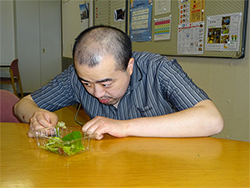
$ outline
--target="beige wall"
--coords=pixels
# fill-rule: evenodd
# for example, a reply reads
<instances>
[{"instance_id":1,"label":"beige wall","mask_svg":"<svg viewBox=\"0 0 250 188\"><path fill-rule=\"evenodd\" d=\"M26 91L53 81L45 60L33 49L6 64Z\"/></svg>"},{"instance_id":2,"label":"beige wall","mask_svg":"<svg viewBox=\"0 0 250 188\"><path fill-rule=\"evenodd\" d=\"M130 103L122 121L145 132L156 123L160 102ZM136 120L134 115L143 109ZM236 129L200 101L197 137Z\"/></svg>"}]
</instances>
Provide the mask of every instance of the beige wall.
<instances>
[{"instance_id":1,"label":"beige wall","mask_svg":"<svg viewBox=\"0 0 250 188\"><path fill-rule=\"evenodd\" d=\"M7 65L11 63L14 58L16 58L15 44L14 25L14 20L13 5L13 1L4 1L0 0L0 64L3 65Z\"/></svg>"},{"instance_id":2,"label":"beige wall","mask_svg":"<svg viewBox=\"0 0 250 188\"><path fill-rule=\"evenodd\" d=\"M224 129L221 133L214 137L233 139L233 140L250 141L249 136L250 136L249 127L250 127L249 118L250 113L249 112L250 107L249 105L250 97L249 93L250 79L250 22L250 11L248 11L248 23L246 43L246 51L245 58L241 59L232 59L210 58L201 58L179 57L168 57L171 59L176 58L183 68L188 74L195 82L199 86L205 90L223 115L225 124Z\"/></svg>"},{"instance_id":3,"label":"beige wall","mask_svg":"<svg viewBox=\"0 0 250 188\"><path fill-rule=\"evenodd\" d=\"M0 0L0 65L10 65L12 61L16 58L15 42L14 21L13 4L13 0L5 1ZM0 84L0 89L4 89L13 92L13 90L12 85L8 84ZM1 68L0 71L0 75L3 76L8 77L9 75L9 69L5 69ZM16 86L18 87L18 83Z\"/></svg>"},{"instance_id":4,"label":"beige wall","mask_svg":"<svg viewBox=\"0 0 250 188\"><path fill-rule=\"evenodd\" d=\"M79 35L83 28L81 28L81 22L79 5L87 3L89 4L89 9L92 10L93 8L93 1L89 0L73 0L67 1L69 0L63 0L62 3L62 20L63 26L62 24L63 36L62 40L63 44L63 57L72 58L72 52L75 40L75 38ZM88 25L91 26L93 25L93 14L89 13Z\"/></svg>"},{"instance_id":5,"label":"beige wall","mask_svg":"<svg viewBox=\"0 0 250 188\"><path fill-rule=\"evenodd\" d=\"M233 139L233 140L250 141L249 136L249 129L250 125L249 120L249 101L250 61L250 51L249 47L250 39L250 24L248 20L247 39L246 50L246 54L244 59L232 59L210 58L203 58L181 57L169 57L169 59L176 58L183 68L194 81L196 84L205 90L218 108L221 112L224 118L225 124L224 130L219 134L214 137ZM248 19L250 16L248 10ZM139 51L143 51L143 49L138 49ZM70 30L73 28L67 28Z\"/></svg>"}]
</instances>

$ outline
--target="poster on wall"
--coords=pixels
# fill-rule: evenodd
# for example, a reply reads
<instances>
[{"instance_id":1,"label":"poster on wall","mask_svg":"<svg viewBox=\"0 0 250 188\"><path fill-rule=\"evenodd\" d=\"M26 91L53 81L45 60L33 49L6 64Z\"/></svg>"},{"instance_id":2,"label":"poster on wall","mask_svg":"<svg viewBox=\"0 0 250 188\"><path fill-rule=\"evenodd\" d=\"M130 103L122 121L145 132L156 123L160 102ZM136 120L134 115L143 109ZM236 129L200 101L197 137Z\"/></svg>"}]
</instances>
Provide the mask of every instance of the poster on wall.
<instances>
[{"instance_id":1,"label":"poster on wall","mask_svg":"<svg viewBox=\"0 0 250 188\"><path fill-rule=\"evenodd\" d=\"M205 0L179 0L179 24L183 24L191 22L197 22L204 21L205 11Z\"/></svg>"},{"instance_id":2,"label":"poster on wall","mask_svg":"<svg viewBox=\"0 0 250 188\"><path fill-rule=\"evenodd\" d=\"M155 23L154 36L154 41L165 40L170 40L171 28L171 16L167 17L165 17L157 19L155 19Z\"/></svg>"},{"instance_id":3,"label":"poster on wall","mask_svg":"<svg viewBox=\"0 0 250 188\"><path fill-rule=\"evenodd\" d=\"M178 36L178 41L177 50L178 54L203 54L204 52L204 31L205 33L204 24L205 4L205 0L179 0L179 15Z\"/></svg>"},{"instance_id":4,"label":"poster on wall","mask_svg":"<svg viewBox=\"0 0 250 188\"><path fill-rule=\"evenodd\" d=\"M81 25L81 29L82 31L88 28L89 14L89 12L88 3L84 4L79 5L80 11Z\"/></svg>"},{"instance_id":5,"label":"poster on wall","mask_svg":"<svg viewBox=\"0 0 250 188\"><path fill-rule=\"evenodd\" d=\"M148 3L152 1L136 1L136 0L131 2L130 19L130 35L131 41L150 41L152 37L151 31L151 27L152 9L152 3ZM143 3L138 3L138 2L142 2Z\"/></svg>"},{"instance_id":6,"label":"poster on wall","mask_svg":"<svg viewBox=\"0 0 250 188\"><path fill-rule=\"evenodd\" d=\"M119 8L121 9L116 9L114 12L114 20L115 22L120 21L125 21L125 8Z\"/></svg>"},{"instance_id":7,"label":"poster on wall","mask_svg":"<svg viewBox=\"0 0 250 188\"><path fill-rule=\"evenodd\" d=\"M138 7L147 5L152 4L152 1L154 0L130 0L130 8L132 9L133 8L137 8Z\"/></svg>"},{"instance_id":8,"label":"poster on wall","mask_svg":"<svg viewBox=\"0 0 250 188\"><path fill-rule=\"evenodd\" d=\"M190 0L190 22L195 22L204 21L205 11L205 0Z\"/></svg>"},{"instance_id":9,"label":"poster on wall","mask_svg":"<svg viewBox=\"0 0 250 188\"><path fill-rule=\"evenodd\" d=\"M195 23L191 23L180 25L179 24L178 33L178 50L177 48L178 54L203 54L204 32L204 22L193 22Z\"/></svg>"},{"instance_id":10,"label":"poster on wall","mask_svg":"<svg viewBox=\"0 0 250 188\"><path fill-rule=\"evenodd\" d=\"M189 16L190 10L190 5L189 0L179 0L179 24L182 24L189 23L189 18L190 20Z\"/></svg>"},{"instance_id":11,"label":"poster on wall","mask_svg":"<svg viewBox=\"0 0 250 188\"><path fill-rule=\"evenodd\" d=\"M155 15L159 15L169 13L171 12L171 0L158 0L154 1L155 5Z\"/></svg>"},{"instance_id":12,"label":"poster on wall","mask_svg":"<svg viewBox=\"0 0 250 188\"><path fill-rule=\"evenodd\" d=\"M233 13L231 14L225 14L221 15L209 16L207 18L206 41L206 44L205 49L209 51L237 51L239 50L240 38L240 33L241 23L242 13Z\"/></svg>"}]
</instances>

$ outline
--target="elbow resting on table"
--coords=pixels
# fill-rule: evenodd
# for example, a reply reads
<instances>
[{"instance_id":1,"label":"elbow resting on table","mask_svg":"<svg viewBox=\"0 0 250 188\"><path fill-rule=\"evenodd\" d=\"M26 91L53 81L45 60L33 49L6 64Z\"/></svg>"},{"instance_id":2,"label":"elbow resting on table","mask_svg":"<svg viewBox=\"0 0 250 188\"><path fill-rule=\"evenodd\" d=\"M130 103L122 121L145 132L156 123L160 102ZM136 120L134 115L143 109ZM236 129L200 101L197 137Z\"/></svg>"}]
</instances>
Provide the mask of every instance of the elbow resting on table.
<instances>
[{"instance_id":1,"label":"elbow resting on table","mask_svg":"<svg viewBox=\"0 0 250 188\"><path fill-rule=\"evenodd\" d=\"M220 112L213 102L209 100L204 100L196 105L195 108L200 109L198 116L201 121L198 123L202 123L203 125L204 130L202 131L201 135L206 136L211 136L220 133L223 129L224 125L224 121L222 116ZM201 110L202 109L204 110Z\"/></svg>"},{"instance_id":2,"label":"elbow resting on table","mask_svg":"<svg viewBox=\"0 0 250 188\"><path fill-rule=\"evenodd\" d=\"M212 135L214 135L220 133L223 129L224 125L224 121L222 116L219 111L218 114L214 116L211 122L212 130L211 136Z\"/></svg>"}]
</instances>

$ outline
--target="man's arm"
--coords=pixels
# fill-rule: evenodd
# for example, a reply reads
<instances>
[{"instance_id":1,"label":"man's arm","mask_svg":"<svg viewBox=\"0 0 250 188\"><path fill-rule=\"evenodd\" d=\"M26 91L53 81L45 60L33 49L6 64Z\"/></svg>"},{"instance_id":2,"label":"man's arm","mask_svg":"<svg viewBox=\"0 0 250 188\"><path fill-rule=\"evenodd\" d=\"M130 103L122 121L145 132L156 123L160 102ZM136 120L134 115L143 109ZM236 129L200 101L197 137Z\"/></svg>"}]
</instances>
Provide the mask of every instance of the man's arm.
<instances>
[{"instance_id":1,"label":"man's arm","mask_svg":"<svg viewBox=\"0 0 250 188\"><path fill-rule=\"evenodd\" d=\"M97 117L92 120L88 122L83 126L83 130L90 133L94 133L97 139L101 139L105 133L118 137L134 136L151 137L195 137L208 136L216 134L220 132L223 128L223 119L220 113L211 100L205 100L200 102L193 107L188 109L171 114L153 117L147 117L139 118L128 120L113 120L108 118L102 117Z\"/></svg>"},{"instance_id":2,"label":"man's arm","mask_svg":"<svg viewBox=\"0 0 250 188\"><path fill-rule=\"evenodd\" d=\"M205 100L200 102L193 107L185 110L170 114L156 117L148 118L140 118L132 120L131 124L128 125L127 130L127 134L133 136L150 136L169 137L193 137L208 136L216 134L220 132L223 128L223 119L220 113L213 103L209 100Z\"/></svg>"},{"instance_id":3,"label":"man's arm","mask_svg":"<svg viewBox=\"0 0 250 188\"><path fill-rule=\"evenodd\" d=\"M30 94L20 100L14 107L14 111L15 115L19 117L19 119L23 121L23 122L30 123L31 130L32 129L36 129L46 127L54 126L57 124L58 118L56 114L43 109L39 108L33 100Z\"/></svg>"}]
</instances>

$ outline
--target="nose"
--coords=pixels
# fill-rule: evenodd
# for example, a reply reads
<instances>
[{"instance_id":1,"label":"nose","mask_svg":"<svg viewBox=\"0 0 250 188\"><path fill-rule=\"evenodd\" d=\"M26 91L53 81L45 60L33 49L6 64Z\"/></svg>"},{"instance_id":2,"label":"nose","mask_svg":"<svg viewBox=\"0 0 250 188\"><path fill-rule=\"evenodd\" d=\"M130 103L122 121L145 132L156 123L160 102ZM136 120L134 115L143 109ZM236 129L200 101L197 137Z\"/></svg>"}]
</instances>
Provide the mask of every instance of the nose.
<instances>
[{"instance_id":1,"label":"nose","mask_svg":"<svg viewBox=\"0 0 250 188\"><path fill-rule=\"evenodd\" d=\"M95 84L94 87L94 95L96 98L100 98L104 96L105 95L105 91L103 87L98 84Z\"/></svg>"}]
</instances>

